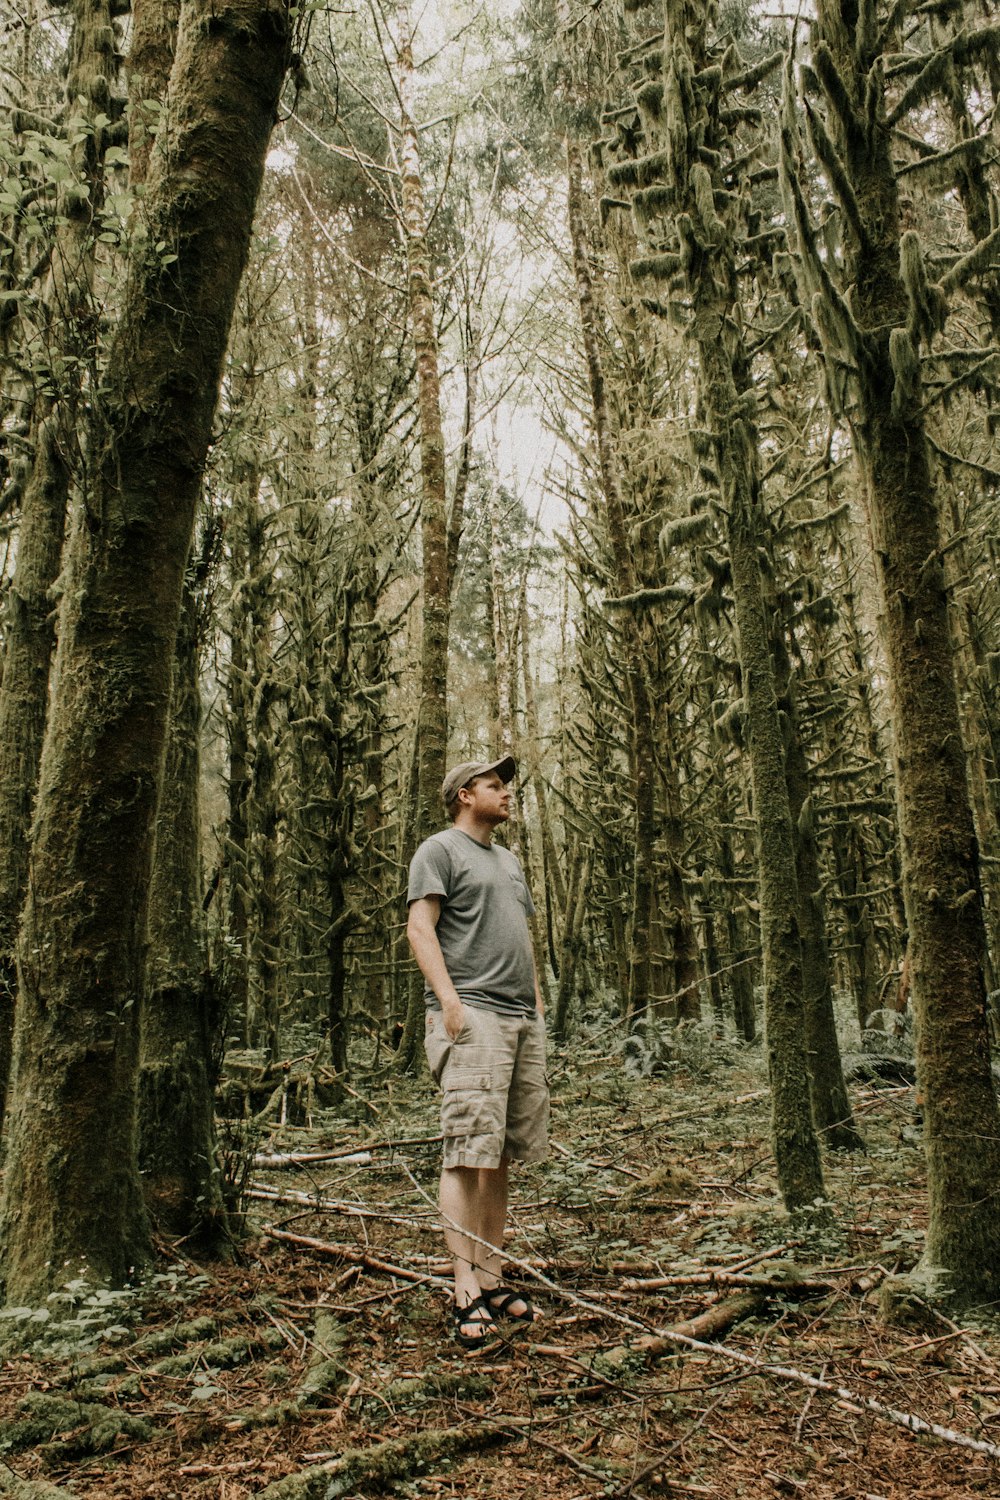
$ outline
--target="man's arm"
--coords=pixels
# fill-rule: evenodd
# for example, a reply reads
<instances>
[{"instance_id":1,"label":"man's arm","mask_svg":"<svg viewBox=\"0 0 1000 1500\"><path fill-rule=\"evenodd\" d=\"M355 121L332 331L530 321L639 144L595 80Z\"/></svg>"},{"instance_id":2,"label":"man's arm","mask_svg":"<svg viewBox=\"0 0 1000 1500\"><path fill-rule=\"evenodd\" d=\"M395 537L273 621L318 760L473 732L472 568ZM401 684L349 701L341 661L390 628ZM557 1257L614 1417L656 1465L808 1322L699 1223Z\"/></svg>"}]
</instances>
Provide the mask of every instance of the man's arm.
<instances>
[{"instance_id":1,"label":"man's arm","mask_svg":"<svg viewBox=\"0 0 1000 1500\"><path fill-rule=\"evenodd\" d=\"M464 1023L464 1008L447 969L436 930L441 911L441 899L437 896L427 896L415 900L410 904L407 927L407 936L415 959L426 981L436 996L441 1006L445 1029L452 1041L456 1039Z\"/></svg>"}]
</instances>

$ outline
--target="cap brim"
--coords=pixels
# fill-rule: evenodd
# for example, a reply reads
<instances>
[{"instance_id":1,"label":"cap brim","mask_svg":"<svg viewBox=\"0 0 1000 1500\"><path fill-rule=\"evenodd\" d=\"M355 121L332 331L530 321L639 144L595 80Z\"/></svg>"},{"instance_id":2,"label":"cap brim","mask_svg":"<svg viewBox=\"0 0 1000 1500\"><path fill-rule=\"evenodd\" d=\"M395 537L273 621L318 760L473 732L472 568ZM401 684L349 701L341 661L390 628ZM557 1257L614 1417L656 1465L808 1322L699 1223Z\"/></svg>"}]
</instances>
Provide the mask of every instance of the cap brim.
<instances>
[{"instance_id":1,"label":"cap brim","mask_svg":"<svg viewBox=\"0 0 1000 1500\"><path fill-rule=\"evenodd\" d=\"M487 774L492 771L496 772L504 784L509 783L514 777L516 773L516 763L513 756L508 755L486 769L482 774Z\"/></svg>"}]
</instances>

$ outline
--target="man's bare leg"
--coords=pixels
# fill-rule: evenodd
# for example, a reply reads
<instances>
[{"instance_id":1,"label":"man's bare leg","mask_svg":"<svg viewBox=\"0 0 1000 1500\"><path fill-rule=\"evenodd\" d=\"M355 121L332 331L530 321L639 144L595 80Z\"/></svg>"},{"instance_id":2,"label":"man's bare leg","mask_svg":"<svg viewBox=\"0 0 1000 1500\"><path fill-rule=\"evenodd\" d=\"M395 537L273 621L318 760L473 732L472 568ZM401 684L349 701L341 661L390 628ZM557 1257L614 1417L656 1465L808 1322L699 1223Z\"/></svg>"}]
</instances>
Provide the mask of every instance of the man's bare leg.
<instances>
[{"instance_id":1,"label":"man's bare leg","mask_svg":"<svg viewBox=\"0 0 1000 1500\"><path fill-rule=\"evenodd\" d=\"M478 1255L477 1278L482 1292L487 1293L502 1282L502 1248L507 1216L509 1188L509 1162L505 1157L497 1169L479 1169L480 1228L476 1232L489 1247L476 1245ZM519 1297L507 1304L507 1315L514 1318L524 1318L530 1306L526 1300Z\"/></svg>"},{"instance_id":2,"label":"man's bare leg","mask_svg":"<svg viewBox=\"0 0 1000 1500\"><path fill-rule=\"evenodd\" d=\"M503 1236L507 1218L509 1164L504 1158L497 1169L479 1169L478 1178L479 1222L475 1232L485 1244L475 1244L477 1277L481 1290L485 1291L497 1285L501 1278Z\"/></svg>"},{"instance_id":3,"label":"man's bare leg","mask_svg":"<svg viewBox=\"0 0 1000 1500\"><path fill-rule=\"evenodd\" d=\"M444 1234L446 1246L453 1259L456 1307L462 1308L499 1284L502 1270L502 1247L508 1207L509 1163L504 1159L498 1168L445 1168L441 1175L439 1204L445 1224ZM524 1316L528 1302L519 1298L509 1303L508 1314L515 1318ZM480 1320L474 1319L467 1325L461 1325L463 1333L472 1334ZM476 1237L471 1239L466 1230Z\"/></svg>"},{"instance_id":4,"label":"man's bare leg","mask_svg":"<svg viewBox=\"0 0 1000 1500\"><path fill-rule=\"evenodd\" d=\"M463 1231L469 1230L476 1235L481 1234L480 1172L477 1168L457 1167L443 1169L440 1181L439 1204L445 1227L444 1234L446 1246L453 1260L456 1309L468 1307L481 1296L481 1288L477 1273L482 1248ZM484 1314L480 1314L459 1325L462 1334L474 1337L487 1321Z\"/></svg>"}]
</instances>

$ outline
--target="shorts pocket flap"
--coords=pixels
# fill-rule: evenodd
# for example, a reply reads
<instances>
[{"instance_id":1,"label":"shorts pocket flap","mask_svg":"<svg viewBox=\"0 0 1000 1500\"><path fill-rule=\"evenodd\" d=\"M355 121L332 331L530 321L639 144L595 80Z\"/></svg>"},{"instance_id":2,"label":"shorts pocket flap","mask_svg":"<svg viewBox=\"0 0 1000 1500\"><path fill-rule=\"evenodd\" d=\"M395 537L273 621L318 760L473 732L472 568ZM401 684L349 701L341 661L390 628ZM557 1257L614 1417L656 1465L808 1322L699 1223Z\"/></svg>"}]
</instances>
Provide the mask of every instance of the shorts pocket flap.
<instances>
[{"instance_id":1,"label":"shorts pocket flap","mask_svg":"<svg viewBox=\"0 0 1000 1500\"><path fill-rule=\"evenodd\" d=\"M473 1069L452 1067L448 1072L444 1082L445 1089L449 1091L489 1091L491 1084L489 1073Z\"/></svg>"}]
</instances>

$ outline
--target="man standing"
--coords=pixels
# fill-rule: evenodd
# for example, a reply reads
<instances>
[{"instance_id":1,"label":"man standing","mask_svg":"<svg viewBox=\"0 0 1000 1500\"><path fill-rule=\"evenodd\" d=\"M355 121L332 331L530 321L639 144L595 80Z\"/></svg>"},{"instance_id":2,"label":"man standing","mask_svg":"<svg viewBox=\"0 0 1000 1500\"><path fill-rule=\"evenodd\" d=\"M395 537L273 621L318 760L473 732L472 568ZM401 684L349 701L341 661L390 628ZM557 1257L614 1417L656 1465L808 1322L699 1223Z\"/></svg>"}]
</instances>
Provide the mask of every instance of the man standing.
<instances>
[{"instance_id":1,"label":"man standing","mask_svg":"<svg viewBox=\"0 0 1000 1500\"><path fill-rule=\"evenodd\" d=\"M501 1282L501 1249L507 1210L509 1162L542 1160L547 1154L548 1096L543 1008L527 923L534 910L521 865L510 851L491 842L494 830L508 820L514 760L510 755L494 763L467 762L450 769L441 789L452 826L424 841L410 863L407 936L424 978L427 1009L425 1045L430 1069L443 1094L441 1112L444 1153L439 1198L448 1249L454 1260L456 1338L464 1348L480 1350L498 1336L498 1319L528 1327L536 1314L529 1299Z\"/></svg>"}]
</instances>

